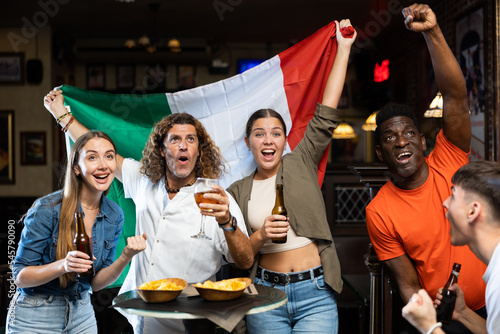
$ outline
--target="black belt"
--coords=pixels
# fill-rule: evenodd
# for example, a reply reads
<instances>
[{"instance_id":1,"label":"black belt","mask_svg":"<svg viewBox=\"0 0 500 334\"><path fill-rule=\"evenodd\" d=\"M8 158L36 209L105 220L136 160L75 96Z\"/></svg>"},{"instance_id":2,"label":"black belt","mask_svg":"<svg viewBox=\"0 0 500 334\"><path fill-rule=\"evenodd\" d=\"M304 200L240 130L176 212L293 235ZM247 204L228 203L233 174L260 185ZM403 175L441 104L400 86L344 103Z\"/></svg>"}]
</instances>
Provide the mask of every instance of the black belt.
<instances>
[{"instance_id":1,"label":"black belt","mask_svg":"<svg viewBox=\"0 0 500 334\"><path fill-rule=\"evenodd\" d=\"M267 270L259 266L257 269L256 277L264 280L268 282L285 285L289 283L293 283L301 281L307 280L323 275L323 270L322 266L312 270L312 277L311 275L311 271L304 271L299 273L291 274L283 273L279 273Z\"/></svg>"}]
</instances>

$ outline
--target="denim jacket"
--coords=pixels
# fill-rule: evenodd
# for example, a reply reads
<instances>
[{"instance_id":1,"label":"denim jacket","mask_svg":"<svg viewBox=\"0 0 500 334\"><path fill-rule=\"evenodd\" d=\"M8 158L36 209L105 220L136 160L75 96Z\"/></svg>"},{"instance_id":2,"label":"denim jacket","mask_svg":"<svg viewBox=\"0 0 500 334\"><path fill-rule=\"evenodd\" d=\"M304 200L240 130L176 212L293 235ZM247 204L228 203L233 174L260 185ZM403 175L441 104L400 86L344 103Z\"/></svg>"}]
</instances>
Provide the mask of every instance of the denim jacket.
<instances>
[{"instance_id":1,"label":"denim jacket","mask_svg":"<svg viewBox=\"0 0 500 334\"><path fill-rule=\"evenodd\" d=\"M24 225L16 256L12 265L12 274L15 279L21 270L28 266L37 266L55 262L59 228L59 220L62 196L61 190L37 200L27 214L24 220ZM95 271L107 267L115 261L115 249L121 234L124 218L123 212L119 206L102 195L99 212L92 228L92 241ZM63 289L59 285L59 279L57 278L42 285L30 288L19 288L18 290L29 295L39 294L60 296L65 295L75 299L80 299L81 293L90 290L90 278L78 278Z\"/></svg>"}]
</instances>

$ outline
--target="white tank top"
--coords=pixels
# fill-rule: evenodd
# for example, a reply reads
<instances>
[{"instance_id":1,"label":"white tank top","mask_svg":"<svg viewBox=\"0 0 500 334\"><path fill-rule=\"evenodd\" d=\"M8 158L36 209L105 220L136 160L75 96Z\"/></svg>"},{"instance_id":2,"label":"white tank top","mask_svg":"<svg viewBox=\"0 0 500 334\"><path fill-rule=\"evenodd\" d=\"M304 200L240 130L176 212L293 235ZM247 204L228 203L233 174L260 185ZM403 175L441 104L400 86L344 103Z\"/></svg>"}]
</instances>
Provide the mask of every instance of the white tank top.
<instances>
[{"instance_id":1,"label":"white tank top","mask_svg":"<svg viewBox=\"0 0 500 334\"><path fill-rule=\"evenodd\" d=\"M253 180L253 185L249 203L248 204L248 219L251 227L254 232L261 228L264 224L265 218L272 214L272 210L274 206L276 198L276 191L275 187L276 179L276 175L265 180ZM287 237L287 242L283 244L274 244L270 239L266 241L260 250L261 254L275 253L300 248L312 243L311 239L304 237L297 236L297 235L290 226Z\"/></svg>"}]
</instances>

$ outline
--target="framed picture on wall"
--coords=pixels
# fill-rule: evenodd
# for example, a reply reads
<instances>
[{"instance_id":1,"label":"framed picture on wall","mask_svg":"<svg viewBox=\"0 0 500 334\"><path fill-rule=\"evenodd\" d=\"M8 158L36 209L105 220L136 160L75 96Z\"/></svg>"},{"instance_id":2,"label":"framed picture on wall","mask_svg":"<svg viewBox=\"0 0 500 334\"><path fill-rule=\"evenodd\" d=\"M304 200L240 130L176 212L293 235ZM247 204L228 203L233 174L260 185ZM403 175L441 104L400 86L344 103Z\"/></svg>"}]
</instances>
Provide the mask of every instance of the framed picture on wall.
<instances>
[{"instance_id":1,"label":"framed picture on wall","mask_svg":"<svg viewBox=\"0 0 500 334\"><path fill-rule=\"evenodd\" d=\"M24 84L24 53L0 53L0 84Z\"/></svg>"},{"instance_id":2,"label":"framed picture on wall","mask_svg":"<svg viewBox=\"0 0 500 334\"><path fill-rule=\"evenodd\" d=\"M466 83L467 93L467 100L470 112L472 127L472 134L470 160L484 160L486 155L486 133L487 117L485 112L486 104L486 93L484 39L484 9L482 6L469 12L463 17L457 20L456 25L456 51L457 59L464 75Z\"/></svg>"},{"instance_id":3,"label":"framed picture on wall","mask_svg":"<svg viewBox=\"0 0 500 334\"><path fill-rule=\"evenodd\" d=\"M331 145L327 164L339 164L343 165L355 163L365 163L369 154L367 151L372 149L367 147L367 137L370 133L363 130L362 127L366 119L354 117L345 118L347 117L342 117L340 122L351 127L354 132L353 135L348 135L340 137L335 136L335 132L332 138ZM340 130L340 126L336 128Z\"/></svg>"},{"instance_id":4,"label":"framed picture on wall","mask_svg":"<svg viewBox=\"0 0 500 334\"><path fill-rule=\"evenodd\" d=\"M14 110L4 110L0 112L0 184L14 184L15 182L14 144Z\"/></svg>"},{"instance_id":5,"label":"framed picture on wall","mask_svg":"<svg viewBox=\"0 0 500 334\"><path fill-rule=\"evenodd\" d=\"M150 92L156 93L165 92L167 88L167 73L165 64L148 64L145 69L146 75L146 89Z\"/></svg>"},{"instance_id":6,"label":"framed picture on wall","mask_svg":"<svg viewBox=\"0 0 500 334\"><path fill-rule=\"evenodd\" d=\"M194 65L178 65L177 68L178 86L178 90L181 90L188 89L196 87L196 66Z\"/></svg>"},{"instance_id":7,"label":"framed picture on wall","mask_svg":"<svg viewBox=\"0 0 500 334\"><path fill-rule=\"evenodd\" d=\"M46 165L46 132L21 132L21 165Z\"/></svg>"},{"instance_id":8,"label":"framed picture on wall","mask_svg":"<svg viewBox=\"0 0 500 334\"><path fill-rule=\"evenodd\" d=\"M87 64L87 89L92 90L104 90L105 88L105 84L106 68L104 64Z\"/></svg>"},{"instance_id":9,"label":"framed picture on wall","mask_svg":"<svg viewBox=\"0 0 500 334\"><path fill-rule=\"evenodd\" d=\"M135 87L135 66L132 64L118 64L116 67L116 86L118 90L127 90L131 89Z\"/></svg>"}]
</instances>

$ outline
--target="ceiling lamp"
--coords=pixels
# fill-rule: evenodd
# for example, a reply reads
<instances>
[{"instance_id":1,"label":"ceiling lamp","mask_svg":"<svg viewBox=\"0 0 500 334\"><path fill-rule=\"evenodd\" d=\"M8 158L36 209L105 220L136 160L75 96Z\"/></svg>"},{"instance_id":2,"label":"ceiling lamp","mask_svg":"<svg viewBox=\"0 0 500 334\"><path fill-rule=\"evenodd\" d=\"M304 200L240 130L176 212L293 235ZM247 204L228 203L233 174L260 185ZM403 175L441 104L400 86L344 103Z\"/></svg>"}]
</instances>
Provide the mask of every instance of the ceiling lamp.
<instances>
[{"instance_id":1,"label":"ceiling lamp","mask_svg":"<svg viewBox=\"0 0 500 334\"><path fill-rule=\"evenodd\" d=\"M424 114L425 119L426 118L432 118L430 117L440 118L442 117L443 101L442 95L439 91L436 96L432 101L429 107Z\"/></svg>"},{"instance_id":2,"label":"ceiling lamp","mask_svg":"<svg viewBox=\"0 0 500 334\"><path fill-rule=\"evenodd\" d=\"M131 39L127 39L125 42L125 47L130 48L132 48L136 46L136 44L135 40Z\"/></svg>"},{"instance_id":3,"label":"ceiling lamp","mask_svg":"<svg viewBox=\"0 0 500 334\"><path fill-rule=\"evenodd\" d=\"M378 112L379 111L375 111L366 119L365 124L362 125L362 129L365 131L375 131L376 127L376 115Z\"/></svg>"},{"instance_id":4,"label":"ceiling lamp","mask_svg":"<svg viewBox=\"0 0 500 334\"><path fill-rule=\"evenodd\" d=\"M142 46L147 46L151 43L149 37L147 35L143 35L143 36L139 38L138 43Z\"/></svg>"},{"instance_id":5,"label":"ceiling lamp","mask_svg":"<svg viewBox=\"0 0 500 334\"><path fill-rule=\"evenodd\" d=\"M156 52L157 48L156 45L150 44L152 45L147 46L146 48L146 52L151 53L152 53Z\"/></svg>"},{"instance_id":6,"label":"ceiling lamp","mask_svg":"<svg viewBox=\"0 0 500 334\"><path fill-rule=\"evenodd\" d=\"M168 45L169 48L180 48L180 43L178 39L174 38L173 38L169 40Z\"/></svg>"},{"instance_id":7,"label":"ceiling lamp","mask_svg":"<svg viewBox=\"0 0 500 334\"><path fill-rule=\"evenodd\" d=\"M181 47L180 42L177 38L173 38L168 41L168 47L169 47L171 52L176 53L180 52L181 51Z\"/></svg>"},{"instance_id":8,"label":"ceiling lamp","mask_svg":"<svg viewBox=\"0 0 500 334\"><path fill-rule=\"evenodd\" d=\"M357 137L353 129L349 124L345 122L341 122L334 131L332 137L334 139L352 139Z\"/></svg>"}]
</instances>

